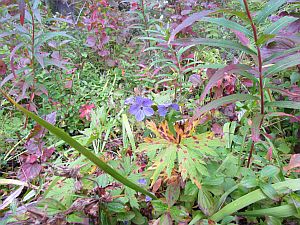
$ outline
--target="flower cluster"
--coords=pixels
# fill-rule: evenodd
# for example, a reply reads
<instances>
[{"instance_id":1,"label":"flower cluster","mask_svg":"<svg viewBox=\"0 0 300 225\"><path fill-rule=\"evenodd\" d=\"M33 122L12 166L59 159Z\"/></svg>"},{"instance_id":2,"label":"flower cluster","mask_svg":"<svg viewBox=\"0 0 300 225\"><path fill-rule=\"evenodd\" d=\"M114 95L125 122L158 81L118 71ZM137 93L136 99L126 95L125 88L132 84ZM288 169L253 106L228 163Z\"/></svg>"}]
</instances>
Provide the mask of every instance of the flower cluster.
<instances>
[{"instance_id":1,"label":"flower cluster","mask_svg":"<svg viewBox=\"0 0 300 225\"><path fill-rule=\"evenodd\" d=\"M154 111L152 107L153 103L153 101L147 98L146 98L138 96L136 97L131 97L125 100L125 104L130 105L129 112L130 114L134 115L137 121L141 121L145 119L146 115L148 117L154 115ZM166 103L157 106L159 115L165 117L168 112L171 109L175 109L173 110L179 111L179 107L177 104L173 103Z\"/></svg>"}]
</instances>

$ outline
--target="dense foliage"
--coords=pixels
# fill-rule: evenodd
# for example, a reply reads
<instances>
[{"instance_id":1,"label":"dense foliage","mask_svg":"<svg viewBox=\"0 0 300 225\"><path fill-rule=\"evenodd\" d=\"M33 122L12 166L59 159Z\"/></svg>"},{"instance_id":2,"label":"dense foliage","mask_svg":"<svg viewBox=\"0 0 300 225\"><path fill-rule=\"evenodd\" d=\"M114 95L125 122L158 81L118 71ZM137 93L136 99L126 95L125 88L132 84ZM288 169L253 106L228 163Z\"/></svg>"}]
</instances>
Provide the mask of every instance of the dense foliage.
<instances>
[{"instance_id":1,"label":"dense foliage","mask_svg":"<svg viewBox=\"0 0 300 225\"><path fill-rule=\"evenodd\" d=\"M246 0L213 1L191 0L87 0L83 1L55 0L2 0L0 4L0 179L0 224L154 224L159 225L192 224L297 224L300 220L300 86L300 2L296 0L270 0L266 1Z\"/></svg>"}]
</instances>

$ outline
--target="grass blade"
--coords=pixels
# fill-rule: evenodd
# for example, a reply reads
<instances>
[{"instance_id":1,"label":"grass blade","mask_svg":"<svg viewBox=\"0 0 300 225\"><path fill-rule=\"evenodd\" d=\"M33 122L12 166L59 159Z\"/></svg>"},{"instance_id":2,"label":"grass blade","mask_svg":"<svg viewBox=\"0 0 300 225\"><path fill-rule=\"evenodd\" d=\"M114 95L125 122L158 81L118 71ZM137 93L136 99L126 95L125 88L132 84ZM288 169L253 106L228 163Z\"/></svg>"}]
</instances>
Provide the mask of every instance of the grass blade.
<instances>
[{"instance_id":1,"label":"grass blade","mask_svg":"<svg viewBox=\"0 0 300 225\"><path fill-rule=\"evenodd\" d=\"M221 220L226 216L230 215L237 212L237 211L254 203L261 200L268 198L260 189L251 192L241 197L222 208L222 209L209 218L217 222ZM274 184L271 186L277 191L278 191L284 188L287 188L293 191L297 191L300 190L300 179L291 179L285 181Z\"/></svg>"}]
</instances>

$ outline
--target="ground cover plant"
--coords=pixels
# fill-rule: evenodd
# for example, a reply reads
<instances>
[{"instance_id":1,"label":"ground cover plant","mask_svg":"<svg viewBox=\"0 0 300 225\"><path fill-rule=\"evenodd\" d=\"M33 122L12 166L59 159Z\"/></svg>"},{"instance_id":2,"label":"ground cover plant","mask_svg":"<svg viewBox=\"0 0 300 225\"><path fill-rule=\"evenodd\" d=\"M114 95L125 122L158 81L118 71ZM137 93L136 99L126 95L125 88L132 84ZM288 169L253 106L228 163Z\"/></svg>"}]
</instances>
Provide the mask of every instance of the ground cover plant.
<instances>
[{"instance_id":1,"label":"ground cover plant","mask_svg":"<svg viewBox=\"0 0 300 225\"><path fill-rule=\"evenodd\" d=\"M177 0L137 0L119 1L115 0L53 1L4 0L0 4L0 167L0 224L154 224L158 225L229 224L298 224L300 220L300 122L300 2L296 0L231 0L227 1Z\"/></svg>"}]
</instances>

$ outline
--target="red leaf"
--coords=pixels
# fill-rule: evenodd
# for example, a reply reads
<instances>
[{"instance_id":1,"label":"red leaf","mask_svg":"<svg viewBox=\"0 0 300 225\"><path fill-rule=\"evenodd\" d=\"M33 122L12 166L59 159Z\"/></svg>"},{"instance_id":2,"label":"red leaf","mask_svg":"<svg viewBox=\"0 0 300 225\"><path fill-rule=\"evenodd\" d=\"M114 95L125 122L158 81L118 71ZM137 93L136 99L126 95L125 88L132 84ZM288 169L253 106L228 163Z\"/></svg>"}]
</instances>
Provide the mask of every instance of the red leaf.
<instances>
[{"instance_id":1,"label":"red leaf","mask_svg":"<svg viewBox=\"0 0 300 225\"><path fill-rule=\"evenodd\" d=\"M5 75L7 70L7 66L4 62L4 61L0 59L0 75Z\"/></svg>"},{"instance_id":2,"label":"red leaf","mask_svg":"<svg viewBox=\"0 0 300 225\"><path fill-rule=\"evenodd\" d=\"M42 154L41 159L42 162L46 162L52 155L55 150L55 148L53 147L49 148L46 148L44 149Z\"/></svg>"},{"instance_id":3,"label":"red leaf","mask_svg":"<svg viewBox=\"0 0 300 225\"><path fill-rule=\"evenodd\" d=\"M217 82L228 74L230 74L250 69L248 66L240 64L232 64L230 65L218 70L211 76L209 81L205 88L200 97L199 102L203 101L205 97L209 91Z\"/></svg>"},{"instance_id":4,"label":"red leaf","mask_svg":"<svg viewBox=\"0 0 300 225\"><path fill-rule=\"evenodd\" d=\"M31 180L37 176L38 176L42 169L42 166L38 163L25 163L21 165L20 170L18 176L19 179L23 181L27 181Z\"/></svg>"},{"instance_id":5,"label":"red leaf","mask_svg":"<svg viewBox=\"0 0 300 225\"><path fill-rule=\"evenodd\" d=\"M246 36L245 34L241 32L236 30L232 30L235 34L241 43L242 44L247 47L251 46L250 45L250 41Z\"/></svg>"},{"instance_id":6,"label":"red leaf","mask_svg":"<svg viewBox=\"0 0 300 225\"><path fill-rule=\"evenodd\" d=\"M22 26L24 25L25 17L25 0L19 0L18 2L19 6L20 20L20 22Z\"/></svg>"},{"instance_id":7,"label":"red leaf","mask_svg":"<svg viewBox=\"0 0 300 225\"><path fill-rule=\"evenodd\" d=\"M214 11L208 10L203 10L205 11L194 13L192 14L188 17L172 31L169 39L169 43L173 41L176 35L177 34L184 29L190 26L197 21L199 21L204 17L208 15Z\"/></svg>"},{"instance_id":8,"label":"red leaf","mask_svg":"<svg viewBox=\"0 0 300 225\"><path fill-rule=\"evenodd\" d=\"M284 170L287 171L300 167L300 154L293 154L290 159L290 161L288 165L288 166L283 167ZM300 172L300 170L295 170L295 172Z\"/></svg>"},{"instance_id":9,"label":"red leaf","mask_svg":"<svg viewBox=\"0 0 300 225\"><path fill-rule=\"evenodd\" d=\"M84 106L83 104L79 110L80 114L80 118L84 118L84 117L88 120L92 119L90 117L90 116L92 109L96 107L95 106L94 104L85 104Z\"/></svg>"}]
</instances>

